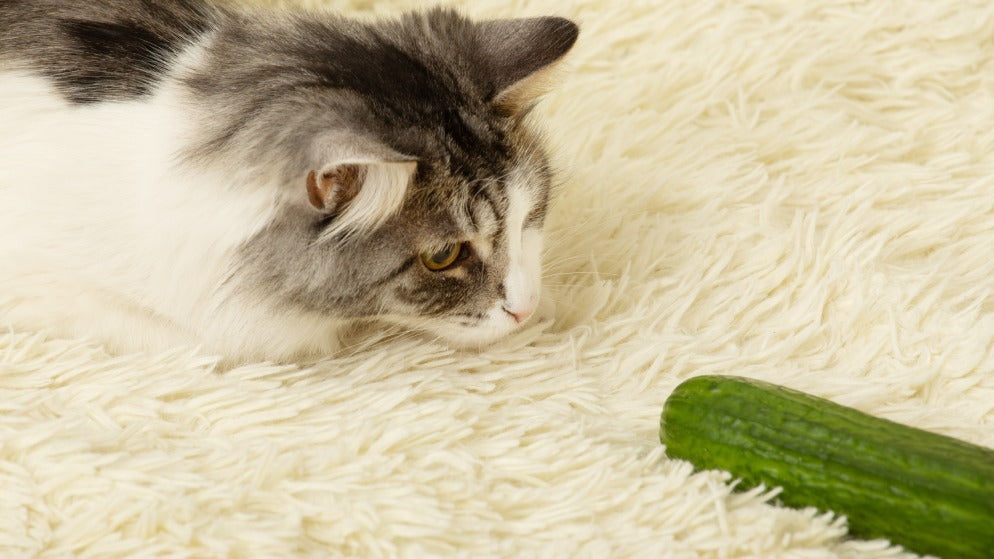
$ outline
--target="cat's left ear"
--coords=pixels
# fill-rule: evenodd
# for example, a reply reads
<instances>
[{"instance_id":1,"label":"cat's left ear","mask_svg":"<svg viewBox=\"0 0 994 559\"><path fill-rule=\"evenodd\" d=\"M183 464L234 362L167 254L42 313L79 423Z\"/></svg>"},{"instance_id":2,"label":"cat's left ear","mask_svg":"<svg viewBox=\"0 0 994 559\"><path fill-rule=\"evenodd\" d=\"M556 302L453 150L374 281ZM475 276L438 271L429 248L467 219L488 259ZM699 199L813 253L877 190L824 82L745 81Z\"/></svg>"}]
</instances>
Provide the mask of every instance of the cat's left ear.
<instances>
[{"instance_id":1,"label":"cat's left ear","mask_svg":"<svg viewBox=\"0 0 994 559\"><path fill-rule=\"evenodd\" d=\"M321 159L324 163L308 172L305 180L307 199L313 209L331 217L332 222L323 235L329 237L343 233L350 234L373 230L381 225L402 206L407 194L409 184L417 168L416 160L356 137L337 137L326 145L334 147L322 151Z\"/></svg>"},{"instance_id":2,"label":"cat's left ear","mask_svg":"<svg viewBox=\"0 0 994 559\"><path fill-rule=\"evenodd\" d=\"M520 115L530 109L540 96L552 88L555 67L572 48L579 36L579 27L568 19L557 17L531 18L484 21L478 24L481 55L485 57L484 68L491 92L491 101L502 111L510 115Z\"/></svg>"}]
</instances>

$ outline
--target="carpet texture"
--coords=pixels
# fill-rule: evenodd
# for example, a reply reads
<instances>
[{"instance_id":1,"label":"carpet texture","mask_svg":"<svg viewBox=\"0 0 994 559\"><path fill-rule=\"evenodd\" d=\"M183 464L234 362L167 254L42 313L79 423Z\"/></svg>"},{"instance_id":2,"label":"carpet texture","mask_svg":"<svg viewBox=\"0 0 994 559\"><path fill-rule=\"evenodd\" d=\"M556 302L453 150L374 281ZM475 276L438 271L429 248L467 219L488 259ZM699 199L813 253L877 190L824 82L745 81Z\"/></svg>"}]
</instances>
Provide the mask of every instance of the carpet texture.
<instances>
[{"instance_id":1,"label":"carpet texture","mask_svg":"<svg viewBox=\"0 0 994 559\"><path fill-rule=\"evenodd\" d=\"M704 373L745 375L791 386L888 418L992 447L994 438L994 3L755 0L746 1L466 0L454 3L476 16L559 14L577 19L584 29L565 77L537 112L554 150L562 184L548 222L545 320L484 353L457 352L414 337L360 338L343 355L308 367L253 365L219 372L214 359L186 349L163 355L116 357L85 343L8 329L0 335L0 556L56 558L441 557L863 558L912 557L884 542L847 539L844 518L774 507L771 492L731 493L727 477L667 459L657 439L658 415L668 393L683 379ZM418 1L309 1L354 13L392 14Z\"/></svg>"}]
</instances>

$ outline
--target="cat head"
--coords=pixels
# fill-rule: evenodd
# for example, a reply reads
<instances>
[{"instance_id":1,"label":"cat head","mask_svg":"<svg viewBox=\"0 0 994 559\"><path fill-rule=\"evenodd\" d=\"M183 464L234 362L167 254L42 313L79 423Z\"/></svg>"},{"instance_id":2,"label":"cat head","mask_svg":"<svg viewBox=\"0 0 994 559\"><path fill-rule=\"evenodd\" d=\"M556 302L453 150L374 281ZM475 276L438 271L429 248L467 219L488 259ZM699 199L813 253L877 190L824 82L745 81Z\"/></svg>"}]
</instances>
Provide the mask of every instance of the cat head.
<instances>
[{"instance_id":1,"label":"cat head","mask_svg":"<svg viewBox=\"0 0 994 559\"><path fill-rule=\"evenodd\" d=\"M512 331L532 315L540 298L542 233L552 178L546 153L524 118L548 84L548 73L576 42L579 28L568 20L553 17L474 22L444 9L368 26L339 20L304 18L274 22L244 22L258 27L249 44L238 31L218 34L204 74L187 82L202 98L216 102L215 117L199 153L234 153L246 167L279 176L283 201L273 221L245 244L240 256L248 285L289 308L347 318L376 318L423 330L459 345L486 344Z\"/></svg>"}]
</instances>

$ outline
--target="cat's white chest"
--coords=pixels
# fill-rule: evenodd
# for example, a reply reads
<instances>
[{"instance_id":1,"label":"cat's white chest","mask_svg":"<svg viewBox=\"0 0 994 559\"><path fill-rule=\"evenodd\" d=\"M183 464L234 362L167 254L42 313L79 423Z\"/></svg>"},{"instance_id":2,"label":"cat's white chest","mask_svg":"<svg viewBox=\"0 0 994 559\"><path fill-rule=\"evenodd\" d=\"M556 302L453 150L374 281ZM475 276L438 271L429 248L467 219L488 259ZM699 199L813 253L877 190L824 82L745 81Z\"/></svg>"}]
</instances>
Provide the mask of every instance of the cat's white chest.
<instances>
[{"instance_id":1,"label":"cat's white chest","mask_svg":"<svg viewBox=\"0 0 994 559\"><path fill-rule=\"evenodd\" d=\"M188 141L188 123L179 98L168 85L147 100L73 107L61 99L43 79L9 71L0 73L0 225L0 319L22 327L50 330L55 335L93 337L115 350L164 349L177 345L204 345L206 350L237 354L255 353L251 345L270 344L261 354L293 354L299 344L332 343L310 338L327 325L275 311L263 302L238 295L231 279L233 255L240 245L268 223L276 204L276 190L239 185L237 173L188 172L177 162Z\"/></svg>"}]
</instances>

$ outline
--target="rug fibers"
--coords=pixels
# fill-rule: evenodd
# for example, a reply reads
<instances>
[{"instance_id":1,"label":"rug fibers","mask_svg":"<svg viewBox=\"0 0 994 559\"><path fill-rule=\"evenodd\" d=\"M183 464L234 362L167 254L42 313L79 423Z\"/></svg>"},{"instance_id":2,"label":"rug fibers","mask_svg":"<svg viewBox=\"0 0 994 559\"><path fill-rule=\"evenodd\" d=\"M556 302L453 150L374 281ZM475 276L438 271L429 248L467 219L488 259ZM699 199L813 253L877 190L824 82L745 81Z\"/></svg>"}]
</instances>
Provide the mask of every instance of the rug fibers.
<instances>
[{"instance_id":1,"label":"rug fibers","mask_svg":"<svg viewBox=\"0 0 994 559\"><path fill-rule=\"evenodd\" d=\"M844 518L775 507L770 492L731 493L725 476L666 459L656 435L663 399L679 381L698 374L737 374L774 381L902 422L994 447L994 3L807 0L538 1L461 0L453 3L478 17L555 13L579 20L583 31L568 72L537 112L560 169L561 186L548 224L545 319L503 344L481 353L457 352L415 337L363 337L339 357L308 366L251 365L221 372L215 358L180 349L165 355L114 356L82 341L53 339L40 332L7 330L0 334L0 556L53 558L444 557L860 558L911 557L886 542L848 539ZM309 1L359 15L387 15L422 3L411 1Z\"/></svg>"}]
</instances>

